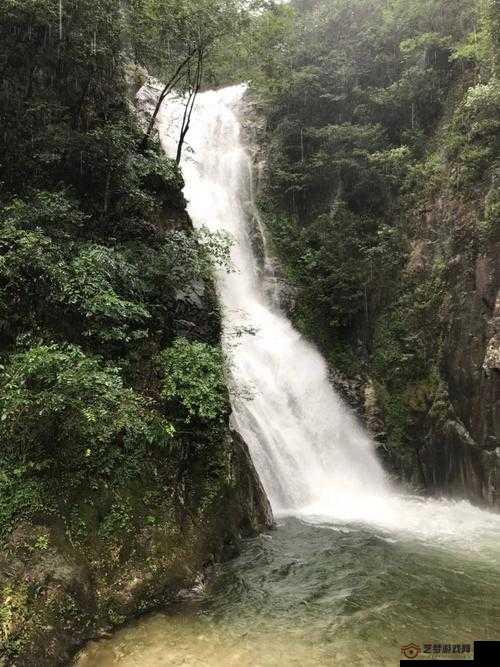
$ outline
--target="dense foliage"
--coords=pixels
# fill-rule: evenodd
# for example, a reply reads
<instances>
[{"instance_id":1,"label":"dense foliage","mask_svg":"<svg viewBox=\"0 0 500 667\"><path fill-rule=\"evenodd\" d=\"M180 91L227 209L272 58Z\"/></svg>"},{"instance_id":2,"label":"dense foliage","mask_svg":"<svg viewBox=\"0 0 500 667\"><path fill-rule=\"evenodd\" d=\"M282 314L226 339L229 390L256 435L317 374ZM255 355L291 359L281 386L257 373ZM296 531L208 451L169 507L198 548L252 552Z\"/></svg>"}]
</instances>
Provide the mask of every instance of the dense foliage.
<instances>
[{"instance_id":1,"label":"dense foliage","mask_svg":"<svg viewBox=\"0 0 500 667\"><path fill-rule=\"evenodd\" d=\"M466 396L471 383L487 385L478 352L486 333L474 329L470 295L484 279L488 258L498 256L500 205L499 183L500 0L29 0L2 0L0 10L0 538L7 546L0 573L0 661L41 664L39 643L46 642L50 665L60 637L73 631L72 648L91 633L159 604L158 591L186 578L186 554L198 568L229 539L220 507L235 484L228 435L229 403L212 272L215 264L228 269L230 239L192 230L184 210L183 183L176 162L165 157L154 137L154 116L148 130L140 126L131 101L149 73L165 82L164 96L174 89L187 93L188 106L179 140L178 162L196 96L202 86L247 80L257 109L268 120L262 137L268 168L259 208L295 295L292 316L300 329L319 344L338 372L369 378L383 414L380 438L395 470L415 479L424 445L454 423L467 436L469 404L457 415L457 394ZM144 590L135 597L121 575L133 562L143 573ZM491 445L493 427L476 409L476 428ZM203 530L210 524L217 535L217 550ZM454 386L449 377L452 365L459 369ZM88 569L88 580L81 581L80 562ZM228 523L240 530L238 511ZM77 574L68 567L78 554ZM454 346L462 349L451 365Z\"/></svg>"},{"instance_id":2,"label":"dense foliage","mask_svg":"<svg viewBox=\"0 0 500 667\"><path fill-rule=\"evenodd\" d=\"M152 66L156 75L168 75L197 38L210 43L238 17L236 3L230 3L218 14L213 14L214 3L88 1L60 3L42 0L6 0L0 10L0 169L0 492L1 496L0 533L4 535L22 516L57 517L68 500L93 489L102 491L155 473L159 461L177 480L190 448L200 450L222 440L227 426L228 401L219 338L219 317L211 275L214 262L227 264L228 240L192 231L185 215L181 174L155 142L140 150L143 134L129 100L139 67ZM166 33L171 36L168 50L158 48Z\"/></svg>"},{"instance_id":3,"label":"dense foliage","mask_svg":"<svg viewBox=\"0 0 500 667\"><path fill-rule=\"evenodd\" d=\"M443 305L467 274L452 267L459 261L471 268L476 258L498 235L499 106L499 6L497 0L296 0L289 6L276 6L255 18L252 29L240 42L239 55L249 53L246 61L256 100L269 121L265 136L270 173L261 204L273 242L297 295L294 317L302 331L319 342L336 367L352 376L362 368L378 381L377 392L383 407L389 448L397 468L418 469L414 451L417 441L411 428L435 404L443 413L442 351L453 313ZM432 210L450 209L446 229L430 223Z\"/></svg>"}]
</instances>

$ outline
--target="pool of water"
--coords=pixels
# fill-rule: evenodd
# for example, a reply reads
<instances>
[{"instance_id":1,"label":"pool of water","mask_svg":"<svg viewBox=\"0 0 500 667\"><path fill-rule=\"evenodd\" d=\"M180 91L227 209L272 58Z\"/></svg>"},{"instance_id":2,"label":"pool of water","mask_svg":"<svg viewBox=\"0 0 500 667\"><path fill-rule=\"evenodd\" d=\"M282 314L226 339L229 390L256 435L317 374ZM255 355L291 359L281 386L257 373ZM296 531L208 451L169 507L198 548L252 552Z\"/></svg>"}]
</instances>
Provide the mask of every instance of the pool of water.
<instances>
[{"instance_id":1,"label":"pool of water","mask_svg":"<svg viewBox=\"0 0 500 667\"><path fill-rule=\"evenodd\" d=\"M124 667L204 666L211 667L242 666L247 667L345 665L353 666L398 665L402 647L409 644L466 645L481 639L500 639L500 532L495 531L496 517L490 533L471 539L465 523L462 541L458 525L453 540L441 541L432 537L439 534L437 528L424 536L356 524L281 518L276 530L246 542L239 558L220 567L197 598L177 605L169 611L144 618L120 631L113 638L88 646L77 663L79 667L107 667L115 664ZM449 655L466 659L471 653Z\"/></svg>"}]
</instances>

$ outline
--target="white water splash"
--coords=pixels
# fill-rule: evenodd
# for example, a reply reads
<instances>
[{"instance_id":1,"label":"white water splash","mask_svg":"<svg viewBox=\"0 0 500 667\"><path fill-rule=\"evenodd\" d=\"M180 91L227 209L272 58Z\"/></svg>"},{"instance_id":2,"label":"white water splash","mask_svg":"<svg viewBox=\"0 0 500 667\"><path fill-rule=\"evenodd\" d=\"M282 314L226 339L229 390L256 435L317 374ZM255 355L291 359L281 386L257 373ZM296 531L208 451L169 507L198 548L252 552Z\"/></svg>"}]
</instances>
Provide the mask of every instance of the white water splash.
<instances>
[{"instance_id":1,"label":"white water splash","mask_svg":"<svg viewBox=\"0 0 500 667\"><path fill-rule=\"evenodd\" d=\"M314 522L368 523L384 529L426 538L473 544L479 534L500 537L500 516L482 511L465 502L427 500L401 495L392 489L376 457L373 444L329 383L326 363L316 349L300 335L267 295L249 237L249 211L255 210L249 157L242 140L239 114L245 86L235 86L223 90L206 92L199 96L182 162L188 211L195 226L229 232L235 240L231 259L237 271L218 275L219 290L224 312L226 347L231 359L235 390L232 397L235 425L249 446L254 463L276 514L292 514ZM169 99L160 117L160 134L164 148L171 155L175 155L183 108L180 101ZM237 346L232 345L231 332L240 327L250 327L256 334L244 334ZM249 389L252 398L244 398Z\"/></svg>"}]
</instances>

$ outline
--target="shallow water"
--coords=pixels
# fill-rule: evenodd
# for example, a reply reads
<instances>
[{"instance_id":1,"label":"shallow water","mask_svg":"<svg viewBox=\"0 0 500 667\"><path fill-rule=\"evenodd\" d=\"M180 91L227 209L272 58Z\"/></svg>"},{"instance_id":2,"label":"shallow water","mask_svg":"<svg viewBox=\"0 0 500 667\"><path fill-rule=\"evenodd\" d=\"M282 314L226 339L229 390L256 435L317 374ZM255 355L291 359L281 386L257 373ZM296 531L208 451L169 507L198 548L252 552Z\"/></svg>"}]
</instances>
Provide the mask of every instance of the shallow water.
<instances>
[{"instance_id":1,"label":"shallow water","mask_svg":"<svg viewBox=\"0 0 500 667\"><path fill-rule=\"evenodd\" d=\"M113 638L89 647L78 667L107 667L111 665L153 667L188 665L209 667L244 666L399 665L401 647L410 644L471 644L478 639L498 639L500 635L500 545L495 549L491 541L485 550L474 548L465 538L462 548L456 540L446 543L354 524L316 524L289 518L280 520L277 530L247 542L239 558L223 566L199 599L177 605L171 612L147 617L119 632ZM449 657L469 657L464 654Z\"/></svg>"}]
</instances>

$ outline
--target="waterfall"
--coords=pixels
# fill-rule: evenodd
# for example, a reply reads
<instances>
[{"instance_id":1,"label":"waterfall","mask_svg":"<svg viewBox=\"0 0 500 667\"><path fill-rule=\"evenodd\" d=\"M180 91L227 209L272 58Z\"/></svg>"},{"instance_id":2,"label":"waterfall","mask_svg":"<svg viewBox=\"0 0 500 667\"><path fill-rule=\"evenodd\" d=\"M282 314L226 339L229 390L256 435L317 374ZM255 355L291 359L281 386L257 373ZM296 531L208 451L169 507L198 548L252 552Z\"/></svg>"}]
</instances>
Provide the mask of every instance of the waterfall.
<instances>
[{"instance_id":1,"label":"waterfall","mask_svg":"<svg viewBox=\"0 0 500 667\"><path fill-rule=\"evenodd\" d=\"M182 164L186 184L185 195L189 205L188 211L195 226L229 233L233 239L232 262L235 268L231 273L221 272L218 279L220 297L223 306L226 347L229 353L234 389L232 398L235 426L248 444L256 467L275 512L296 512L329 496L339 510L353 508L359 504L361 497L378 494L386 488L385 476L375 456L373 445L334 391L328 380L328 368L318 351L301 336L270 298L263 283L249 235L249 211L255 208L254 193L249 172L249 157L241 137L241 126L238 112L245 87L238 86L219 91L207 92L199 96ZM171 100L161 117L161 137L167 152L174 154L181 107ZM236 346L232 333L243 326L248 333L243 333Z\"/></svg>"},{"instance_id":2,"label":"waterfall","mask_svg":"<svg viewBox=\"0 0 500 667\"><path fill-rule=\"evenodd\" d=\"M256 209L251 174L251 161L243 140L240 117L245 86L234 86L222 90L205 92L198 97L182 161L188 211L195 227L230 233L234 242L232 253L233 272L219 272L217 279L224 320L224 340L232 378L232 402L235 426L248 445L256 468L276 514L301 516L307 520L335 522L362 522L439 540L451 538L463 545L468 538L473 546L476 532L492 531L498 537L500 517L480 510L463 501L431 500L401 494L392 488L376 456L374 444L329 383L327 365L318 351L299 334L271 297L251 243L251 220ZM166 153L175 156L183 110L182 101L170 98L160 116L160 137Z\"/></svg>"}]
</instances>

